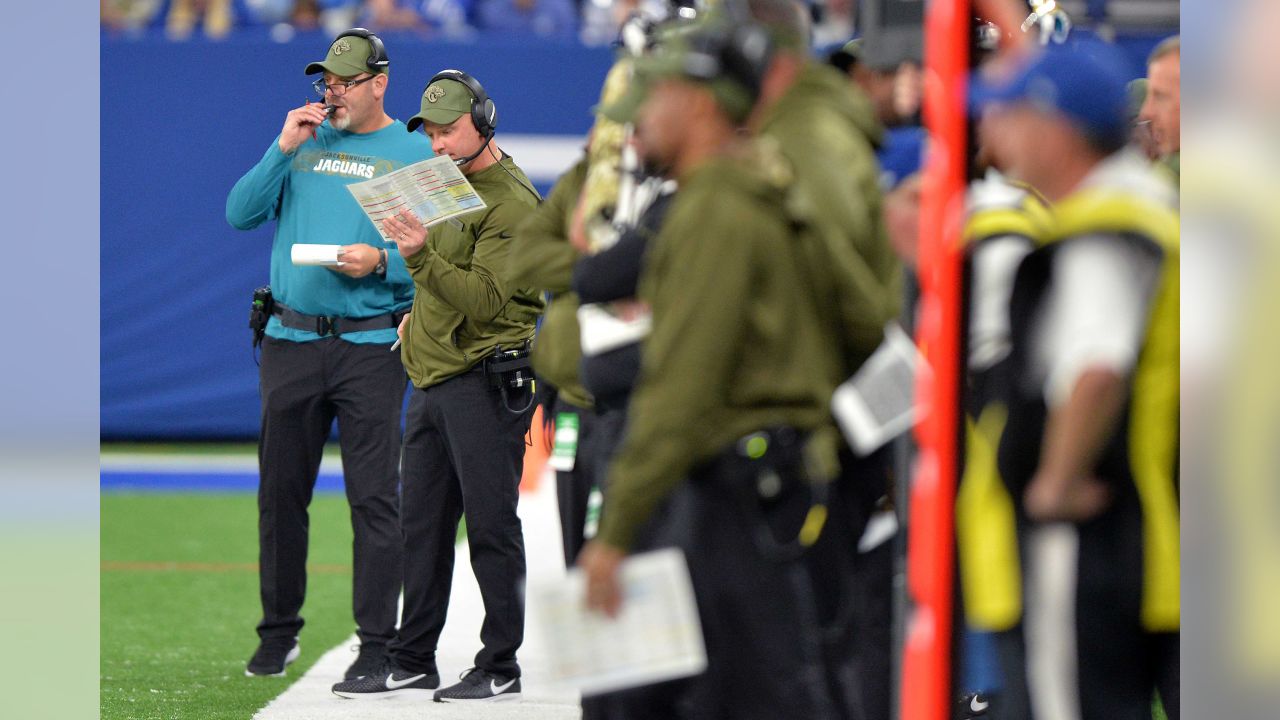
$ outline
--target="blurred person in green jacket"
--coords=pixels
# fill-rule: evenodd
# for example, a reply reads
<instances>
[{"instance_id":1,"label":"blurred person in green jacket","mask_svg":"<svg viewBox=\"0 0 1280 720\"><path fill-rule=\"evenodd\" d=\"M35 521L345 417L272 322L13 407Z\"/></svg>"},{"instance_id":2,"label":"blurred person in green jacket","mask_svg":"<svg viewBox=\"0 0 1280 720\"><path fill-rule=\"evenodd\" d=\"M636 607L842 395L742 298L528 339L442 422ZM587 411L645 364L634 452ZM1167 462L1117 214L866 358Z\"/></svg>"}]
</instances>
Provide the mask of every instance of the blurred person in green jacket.
<instances>
[{"instance_id":1,"label":"blurred person in green jacket","mask_svg":"<svg viewBox=\"0 0 1280 720\"><path fill-rule=\"evenodd\" d=\"M638 297L652 308L652 330L643 346L640 375L628 408L626 437L609 470L600 534L586 545L577 562L586 571L588 606L616 614L622 602L617 568L628 553L671 544L685 550L697 599L710 664L702 676L630 692L635 713L656 717L838 718L825 677L815 598L803 555L822 533L825 489L837 474L838 437L830 418L829 397L846 363L842 324L821 289L849 284L848 268L825 260L832 244L813 198L773 139L748 140L740 131L754 107L772 57L771 34L758 25L737 21L712 23L676 40L637 66L641 81L623 102L634 112L640 149L648 165L680 183L662 227L649 245Z\"/></svg>"},{"instance_id":2,"label":"blurred person in green jacket","mask_svg":"<svg viewBox=\"0 0 1280 720\"><path fill-rule=\"evenodd\" d=\"M881 170L875 154L884 134L871 99L833 68L812 59L808 54L809 15L797 0L748 0L744 3L754 20L767 27L778 47L764 77L760 101L748 124L754 133L774 140L795 171L796 181L813 200L816 221L824 226L827 243L825 261L841 271L827 277L843 283L818 289L835 306L842 330L836 343L843 355L833 386L851 375L880 343L885 325L897 317L903 300L902 265L891 249L882 213ZM847 547L857 546L871 517L887 505L893 467L892 446L886 446L864 458L842 452L841 473L827 500L831 511L825 532L806 556L818 600L827 678L841 717L852 719L887 717L890 712L893 543L886 540L862 553L848 553Z\"/></svg>"}]
</instances>

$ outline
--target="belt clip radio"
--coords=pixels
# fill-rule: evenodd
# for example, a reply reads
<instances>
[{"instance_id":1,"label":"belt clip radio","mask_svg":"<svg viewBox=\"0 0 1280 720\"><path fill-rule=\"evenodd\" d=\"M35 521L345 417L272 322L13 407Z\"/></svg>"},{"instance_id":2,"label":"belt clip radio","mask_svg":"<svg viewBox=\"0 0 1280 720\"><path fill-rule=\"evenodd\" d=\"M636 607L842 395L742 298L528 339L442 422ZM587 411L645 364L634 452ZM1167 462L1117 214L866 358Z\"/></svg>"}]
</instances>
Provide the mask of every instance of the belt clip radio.
<instances>
[{"instance_id":1,"label":"belt clip radio","mask_svg":"<svg viewBox=\"0 0 1280 720\"><path fill-rule=\"evenodd\" d=\"M520 414L532 406L533 399L533 373L531 367L529 346L525 344L517 348L508 349L496 348L493 354L484 361L485 374L491 387L500 391L508 411ZM529 402L522 408L512 408L509 399L510 395L525 391L529 392Z\"/></svg>"},{"instance_id":2,"label":"belt clip radio","mask_svg":"<svg viewBox=\"0 0 1280 720\"><path fill-rule=\"evenodd\" d=\"M273 312L274 306L272 292L270 286L262 286L254 290L250 312L249 327L253 332L253 348L257 348L261 345L267 324Z\"/></svg>"}]
</instances>

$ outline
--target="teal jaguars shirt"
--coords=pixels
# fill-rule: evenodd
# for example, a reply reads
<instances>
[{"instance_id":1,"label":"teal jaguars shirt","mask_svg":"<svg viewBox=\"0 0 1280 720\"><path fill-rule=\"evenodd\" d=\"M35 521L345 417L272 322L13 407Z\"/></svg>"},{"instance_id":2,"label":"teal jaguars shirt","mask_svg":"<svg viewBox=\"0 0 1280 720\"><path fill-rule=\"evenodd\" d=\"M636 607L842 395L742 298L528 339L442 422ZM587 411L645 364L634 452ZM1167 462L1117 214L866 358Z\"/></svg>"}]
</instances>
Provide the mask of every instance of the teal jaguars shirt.
<instances>
[{"instance_id":1,"label":"teal jaguars shirt","mask_svg":"<svg viewBox=\"0 0 1280 720\"><path fill-rule=\"evenodd\" d=\"M290 156L281 152L275 138L260 161L235 184L227 199L226 216L230 225L243 230L253 229L270 220L276 220L270 267L270 282L275 299L304 314L364 319L411 308L414 284L394 244L384 241L345 185L374 178L433 156L429 140L420 133L408 133L405 124L398 120L380 130L362 134L336 130L326 122ZM361 243L388 250L388 268L385 281L374 274L358 279L350 278L325 267L292 265L291 248L298 243L346 245ZM298 342L319 340L317 333L283 327L277 317L272 317L265 332L270 337ZM395 328L342 334L341 339L355 343L393 343L396 338Z\"/></svg>"}]
</instances>

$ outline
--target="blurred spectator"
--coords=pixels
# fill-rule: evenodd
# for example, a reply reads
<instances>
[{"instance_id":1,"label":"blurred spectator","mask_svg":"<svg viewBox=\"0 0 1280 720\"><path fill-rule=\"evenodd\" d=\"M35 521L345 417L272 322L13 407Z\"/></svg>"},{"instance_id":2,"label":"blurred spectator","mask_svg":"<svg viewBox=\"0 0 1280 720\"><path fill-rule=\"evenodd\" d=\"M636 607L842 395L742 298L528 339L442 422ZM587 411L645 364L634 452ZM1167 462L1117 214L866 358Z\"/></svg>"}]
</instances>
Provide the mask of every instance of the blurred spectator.
<instances>
[{"instance_id":1,"label":"blurred spectator","mask_svg":"<svg viewBox=\"0 0 1280 720\"><path fill-rule=\"evenodd\" d=\"M234 26L234 15L230 0L171 0L165 22L166 36L173 40L183 40L190 37L197 25L201 26L206 36L215 39L225 38Z\"/></svg>"},{"instance_id":2,"label":"blurred spectator","mask_svg":"<svg viewBox=\"0 0 1280 720\"><path fill-rule=\"evenodd\" d=\"M892 189L919 168L925 132L919 125L918 118L922 97L922 75L918 65L911 59L873 62L868 56L862 38L857 38L847 42L828 54L827 62L848 77L869 99L877 119L887 130L876 152L881 166L881 188L886 191Z\"/></svg>"},{"instance_id":3,"label":"blurred spectator","mask_svg":"<svg viewBox=\"0 0 1280 720\"><path fill-rule=\"evenodd\" d=\"M163 0L100 0L100 13L101 23L104 28L117 31L136 31L145 28L158 16Z\"/></svg>"},{"instance_id":4,"label":"blurred spectator","mask_svg":"<svg viewBox=\"0 0 1280 720\"><path fill-rule=\"evenodd\" d=\"M292 0L241 0L241 4L245 14L244 18L245 24L265 25L269 26L290 20L296 6L304 3Z\"/></svg>"},{"instance_id":5,"label":"blurred spectator","mask_svg":"<svg viewBox=\"0 0 1280 720\"><path fill-rule=\"evenodd\" d=\"M811 43L815 46L821 47L851 36L855 29L855 16L858 11L856 0L810 0L804 3L810 6L815 18Z\"/></svg>"},{"instance_id":6,"label":"blurred spectator","mask_svg":"<svg viewBox=\"0 0 1280 720\"><path fill-rule=\"evenodd\" d=\"M1178 35L1161 42L1148 58L1148 89L1145 101L1140 112L1140 119L1150 123L1152 134L1163 162L1177 177L1180 161L1180 39Z\"/></svg>"},{"instance_id":7,"label":"blurred spectator","mask_svg":"<svg viewBox=\"0 0 1280 720\"><path fill-rule=\"evenodd\" d=\"M527 34L545 37L571 37L576 32L578 24L577 9L573 0L477 0L474 16L478 27L483 30Z\"/></svg>"},{"instance_id":8,"label":"blurred spectator","mask_svg":"<svg viewBox=\"0 0 1280 720\"><path fill-rule=\"evenodd\" d=\"M319 7L316 0L233 0L239 26L254 25L270 27L285 24L301 29L315 29L319 23Z\"/></svg>"},{"instance_id":9,"label":"blurred spectator","mask_svg":"<svg viewBox=\"0 0 1280 720\"><path fill-rule=\"evenodd\" d=\"M364 6L365 22L367 26L376 31L384 30L413 29L421 27L424 23L424 18L419 12L417 7L418 3L414 0L365 0Z\"/></svg>"},{"instance_id":10,"label":"blurred spectator","mask_svg":"<svg viewBox=\"0 0 1280 720\"><path fill-rule=\"evenodd\" d=\"M449 35L464 33L470 30L467 19L472 10L473 0L362 0L318 0L320 11L320 23L326 30L336 33L349 26L358 25L378 31L435 29Z\"/></svg>"}]
</instances>

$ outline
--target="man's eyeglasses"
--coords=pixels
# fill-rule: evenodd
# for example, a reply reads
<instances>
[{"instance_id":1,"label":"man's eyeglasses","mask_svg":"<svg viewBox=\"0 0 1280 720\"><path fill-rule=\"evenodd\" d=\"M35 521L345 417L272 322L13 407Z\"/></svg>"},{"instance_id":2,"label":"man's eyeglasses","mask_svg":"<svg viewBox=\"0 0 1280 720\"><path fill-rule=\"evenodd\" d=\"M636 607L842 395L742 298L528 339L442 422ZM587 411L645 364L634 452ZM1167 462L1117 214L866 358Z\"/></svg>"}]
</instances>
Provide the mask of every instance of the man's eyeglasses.
<instances>
[{"instance_id":1,"label":"man's eyeglasses","mask_svg":"<svg viewBox=\"0 0 1280 720\"><path fill-rule=\"evenodd\" d=\"M317 94L323 97L326 93L326 90L336 96L342 96L353 87L372 79L377 75L369 75L362 78L334 83L326 83L323 78L315 80L312 85Z\"/></svg>"}]
</instances>

